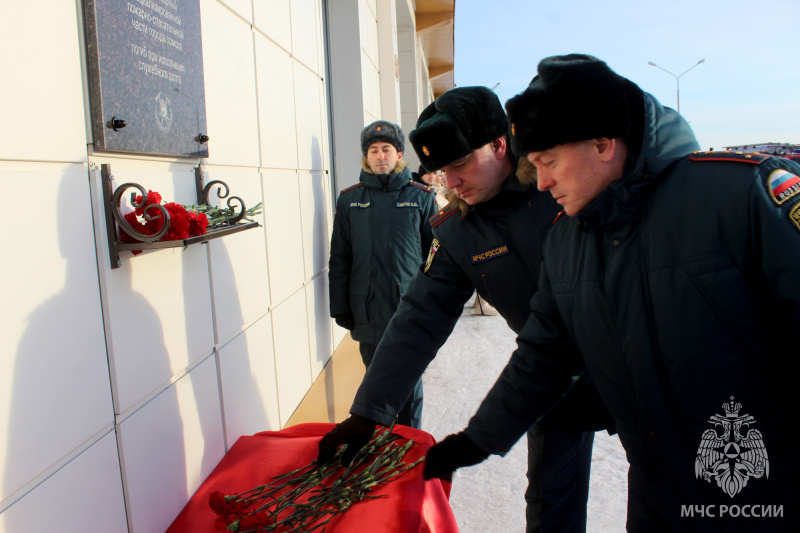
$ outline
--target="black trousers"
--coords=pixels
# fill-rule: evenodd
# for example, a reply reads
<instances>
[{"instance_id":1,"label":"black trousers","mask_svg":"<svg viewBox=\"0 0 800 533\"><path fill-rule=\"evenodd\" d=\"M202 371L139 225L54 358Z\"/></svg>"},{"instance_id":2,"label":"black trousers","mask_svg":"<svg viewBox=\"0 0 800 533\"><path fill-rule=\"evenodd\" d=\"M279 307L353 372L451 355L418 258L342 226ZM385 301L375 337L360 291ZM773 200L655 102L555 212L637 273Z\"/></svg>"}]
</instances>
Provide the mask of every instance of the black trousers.
<instances>
[{"instance_id":1,"label":"black trousers","mask_svg":"<svg viewBox=\"0 0 800 533\"><path fill-rule=\"evenodd\" d=\"M401 409L397 416L397 423L418 429L421 428L423 400L423 388L422 377L417 382L410 396L407 401ZM359 342L359 348L362 359L366 367L369 367L376 351L377 345L361 342Z\"/></svg>"},{"instance_id":2,"label":"black trousers","mask_svg":"<svg viewBox=\"0 0 800 533\"><path fill-rule=\"evenodd\" d=\"M528 479L529 483L525 496L527 505L526 509L527 533L585 533L586 527L591 461L594 432L568 432L534 426L528 432Z\"/></svg>"}]
</instances>

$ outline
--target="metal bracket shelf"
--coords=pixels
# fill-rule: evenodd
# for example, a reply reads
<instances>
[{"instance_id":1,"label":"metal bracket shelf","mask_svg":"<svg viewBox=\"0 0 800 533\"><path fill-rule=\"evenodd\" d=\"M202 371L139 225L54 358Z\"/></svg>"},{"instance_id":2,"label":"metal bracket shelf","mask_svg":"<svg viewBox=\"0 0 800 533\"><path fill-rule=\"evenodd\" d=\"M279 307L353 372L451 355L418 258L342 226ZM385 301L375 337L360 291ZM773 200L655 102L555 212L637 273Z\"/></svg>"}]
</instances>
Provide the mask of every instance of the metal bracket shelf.
<instances>
[{"instance_id":1,"label":"metal bracket shelf","mask_svg":"<svg viewBox=\"0 0 800 533\"><path fill-rule=\"evenodd\" d=\"M241 210L236 216L230 219L228 225L209 228L205 234L176 240L160 240L169 228L169 213L159 206L154 206L166 220L161 231L154 235L143 235L130 228L119 211L120 198L127 188L137 188L143 197L147 197L147 192L141 185L134 183L125 183L113 191L111 168L109 164L101 164L101 174L110 262L112 270L123 266L119 258L120 251L164 249L182 247L205 242L258 227L258 222L241 223L246 210L243 200L235 195L227 200L228 208L235 209L231 202L235 201L240 204ZM202 170L197 166L195 173L198 204L208 205L208 194L212 186L219 185L217 193L220 198L228 198L228 185L216 179L204 186ZM119 241L117 235L117 225L118 221L120 230L143 242L125 243ZM132 203L136 195L132 193ZM226 192L222 193L223 186Z\"/></svg>"}]
</instances>

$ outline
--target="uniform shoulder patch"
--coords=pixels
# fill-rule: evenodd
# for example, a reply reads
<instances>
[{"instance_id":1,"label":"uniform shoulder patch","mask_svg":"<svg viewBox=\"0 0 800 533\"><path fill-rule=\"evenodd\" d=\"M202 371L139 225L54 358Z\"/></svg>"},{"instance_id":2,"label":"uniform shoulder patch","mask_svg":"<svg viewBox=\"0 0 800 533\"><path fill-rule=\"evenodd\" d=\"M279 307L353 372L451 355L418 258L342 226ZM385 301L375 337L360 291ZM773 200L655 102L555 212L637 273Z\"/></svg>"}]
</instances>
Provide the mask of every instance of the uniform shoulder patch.
<instances>
[{"instance_id":1,"label":"uniform shoulder patch","mask_svg":"<svg viewBox=\"0 0 800 533\"><path fill-rule=\"evenodd\" d=\"M770 197L777 205L781 205L794 196L800 194L800 177L784 169L776 169L771 172L766 180L767 192Z\"/></svg>"},{"instance_id":2,"label":"uniform shoulder patch","mask_svg":"<svg viewBox=\"0 0 800 533\"><path fill-rule=\"evenodd\" d=\"M424 268L423 273L426 273L430 268L432 264L434 257L438 251L440 247L440 243L439 243L438 239L434 238L432 242L426 262Z\"/></svg>"},{"instance_id":3,"label":"uniform shoulder patch","mask_svg":"<svg viewBox=\"0 0 800 533\"><path fill-rule=\"evenodd\" d=\"M452 204L449 204L446 206L429 219L429 221L432 227L436 227L444 221L455 213L459 211L458 207Z\"/></svg>"},{"instance_id":4,"label":"uniform shoulder patch","mask_svg":"<svg viewBox=\"0 0 800 533\"><path fill-rule=\"evenodd\" d=\"M773 156L757 153L750 153L723 151L707 151L705 152L697 151L690 156L690 160L699 162L706 161L723 161L740 162L754 164L759 164Z\"/></svg>"},{"instance_id":5,"label":"uniform shoulder patch","mask_svg":"<svg viewBox=\"0 0 800 533\"><path fill-rule=\"evenodd\" d=\"M360 182L356 184L344 189L340 191L340 194L342 194L349 191L357 188L362 186L363 184L364 183Z\"/></svg>"},{"instance_id":6,"label":"uniform shoulder patch","mask_svg":"<svg viewBox=\"0 0 800 533\"><path fill-rule=\"evenodd\" d=\"M432 188L430 186L421 184L412 180L412 181L408 182L413 186L420 189L430 193L434 192Z\"/></svg>"},{"instance_id":7,"label":"uniform shoulder patch","mask_svg":"<svg viewBox=\"0 0 800 533\"><path fill-rule=\"evenodd\" d=\"M800 203L798 203L789 211L788 215L791 222L799 232L800 230Z\"/></svg>"}]
</instances>

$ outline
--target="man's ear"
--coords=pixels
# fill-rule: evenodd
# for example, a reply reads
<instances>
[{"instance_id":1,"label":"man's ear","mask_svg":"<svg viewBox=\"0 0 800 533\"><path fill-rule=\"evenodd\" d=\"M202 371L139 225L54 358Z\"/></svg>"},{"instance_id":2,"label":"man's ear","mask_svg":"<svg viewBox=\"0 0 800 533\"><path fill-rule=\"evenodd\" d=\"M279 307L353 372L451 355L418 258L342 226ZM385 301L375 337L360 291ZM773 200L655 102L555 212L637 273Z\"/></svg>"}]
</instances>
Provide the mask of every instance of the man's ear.
<instances>
[{"instance_id":1,"label":"man's ear","mask_svg":"<svg viewBox=\"0 0 800 533\"><path fill-rule=\"evenodd\" d=\"M618 148L617 139L607 138L598 138L593 140L593 142L599 158L603 163L612 160Z\"/></svg>"},{"instance_id":2,"label":"man's ear","mask_svg":"<svg viewBox=\"0 0 800 533\"><path fill-rule=\"evenodd\" d=\"M501 159L505 158L508 149L508 145L507 141L505 137L499 137L490 143L494 154L497 159Z\"/></svg>"},{"instance_id":3,"label":"man's ear","mask_svg":"<svg viewBox=\"0 0 800 533\"><path fill-rule=\"evenodd\" d=\"M401 151L399 151L397 152L398 160L403 158L403 152Z\"/></svg>"}]
</instances>

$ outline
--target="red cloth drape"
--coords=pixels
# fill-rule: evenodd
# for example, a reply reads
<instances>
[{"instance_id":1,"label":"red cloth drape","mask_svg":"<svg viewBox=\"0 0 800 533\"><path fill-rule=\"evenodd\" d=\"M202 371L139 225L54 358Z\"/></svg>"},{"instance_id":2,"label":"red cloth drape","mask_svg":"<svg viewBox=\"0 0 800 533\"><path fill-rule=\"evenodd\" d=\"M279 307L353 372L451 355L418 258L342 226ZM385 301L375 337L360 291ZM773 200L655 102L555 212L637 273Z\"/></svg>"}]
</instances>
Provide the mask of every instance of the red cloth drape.
<instances>
[{"instance_id":1,"label":"red cloth drape","mask_svg":"<svg viewBox=\"0 0 800 533\"><path fill-rule=\"evenodd\" d=\"M167 531L167 533L213 533L219 530L220 523L208 504L210 492L220 491L224 494L236 494L264 483L273 477L307 465L317 457L317 442L334 425L316 423L298 425L279 431L258 433L252 436L241 436L194 495ZM422 476L423 465L419 465L393 481L374 490L371 494L387 496L355 503L347 512L336 517L327 525L326 532L367 533L457 533L458 529L448 501L450 485L439 480L425 481ZM405 454L405 463L410 463L423 456L435 441L429 433L403 426L395 426L394 432L405 438L415 440L415 445Z\"/></svg>"}]
</instances>

